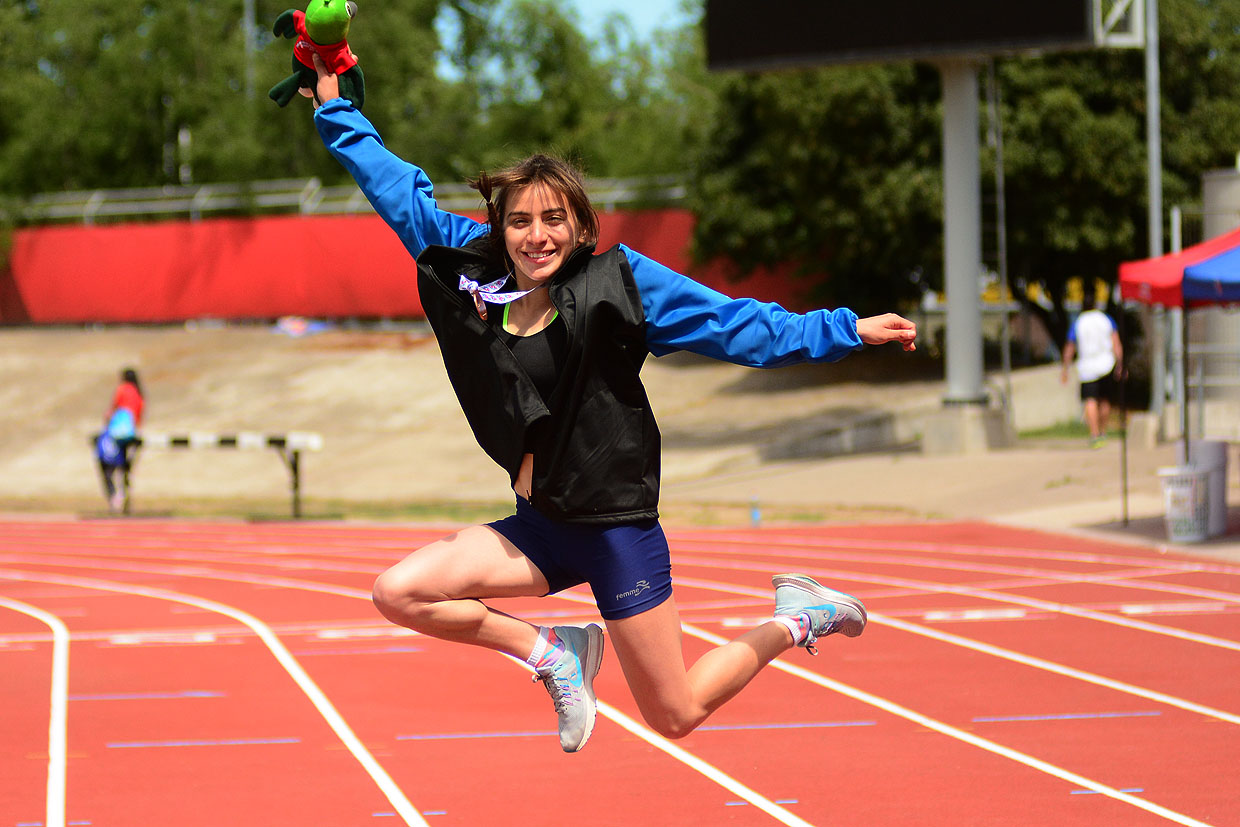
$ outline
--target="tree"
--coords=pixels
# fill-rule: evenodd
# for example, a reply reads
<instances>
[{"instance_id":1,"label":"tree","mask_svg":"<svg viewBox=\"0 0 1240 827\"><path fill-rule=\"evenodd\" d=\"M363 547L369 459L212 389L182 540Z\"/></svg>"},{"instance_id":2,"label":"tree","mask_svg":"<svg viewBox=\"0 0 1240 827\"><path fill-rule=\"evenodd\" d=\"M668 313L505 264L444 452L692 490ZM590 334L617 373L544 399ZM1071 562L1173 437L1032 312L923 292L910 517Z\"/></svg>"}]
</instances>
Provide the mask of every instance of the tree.
<instances>
[{"instance_id":1,"label":"tree","mask_svg":"<svg viewBox=\"0 0 1240 827\"><path fill-rule=\"evenodd\" d=\"M695 254L701 260L727 259L740 275L761 267L792 263L797 275L818 282L817 296L826 303L845 304L864 312L916 294L911 272L941 272L937 237L941 199L937 126L938 87L933 72L924 67L906 64L732 76L724 86L714 127L696 163L690 202L699 219L695 232Z\"/></svg>"},{"instance_id":2,"label":"tree","mask_svg":"<svg viewBox=\"0 0 1240 827\"><path fill-rule=\"evenodd\" d=\"M741 271L788 262L820 282L823 299L869 310L914 297L903 275L919 269L933 280L941 278L941 243L938 84L933 70L898 64L729 77L711 135L696 162L692 196L700 219L696 236L698 256L731 258ZM1038 58L1016 57L1000 60L1010 278L1043 287L1052 307L1031 306L1061 342L1066 332L1065 288L1069 278L1116 280L1119 263L1146 255L1144 63L1139 51L1097 50ZM1160 4L1164 194L1169 205L1198 197L1202 172L1233 163L1240 141L1240 50L1233 35L1240 27L1240 0L1165 0ZM986 158L983 180L993 180L993 158Z\"/></svg>"},{"instance_id":3,"label":"tree","mask_svg":"<svg viewBox=\"0 0 1240 827\"><path fill-rule=\"evenodd\" d=\"M317 176L330 183L344 182L348 174L325 152L309 122L310 105L297 100L281 111L266 97L266 90L291 71L292 41L274 38L269 28L290 0L255 0L254 50L248 67L241 0L147 0L137 6L94 0L25 0L0 4L0 52L12 72L0 95L5 111L22 113L0 123L0 195L23 196L58 190L205 183ZM457 181L531 152L552 149L582 161L595 176L645 175L680 171L687 132L701 97L663 79L668 52L637 42L623 17L613 17L599 43L584 37L572 15L548 0L362 0L348 40L362 62L368 88L365 111L393 151L422 165L435 180Z\"/></svg>"}]
</instances>

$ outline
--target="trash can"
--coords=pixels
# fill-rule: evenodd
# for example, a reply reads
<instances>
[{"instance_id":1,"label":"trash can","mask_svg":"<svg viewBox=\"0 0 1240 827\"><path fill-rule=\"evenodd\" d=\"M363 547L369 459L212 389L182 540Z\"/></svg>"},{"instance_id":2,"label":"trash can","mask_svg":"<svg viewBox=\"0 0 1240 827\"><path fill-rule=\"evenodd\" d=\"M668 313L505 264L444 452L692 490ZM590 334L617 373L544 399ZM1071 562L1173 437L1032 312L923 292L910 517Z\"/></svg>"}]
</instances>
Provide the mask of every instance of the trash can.
<instances>
[{"instance_id":1,"label":"trash can","mask_svg":"<svg viewBox=\"0 0 1240 827\"><path fill-rule=\"evenodd\" d=\"M1173 542L1200 542L1208 538L1209 506L1208 495L1209 471L1190 466L1159 469L1158 474L1161 479L1164 498L1166 526L1169 540Z\"/></svg>"},{"instance_id":2,"label":"trash can","mask_svg":"<svg viewBox=\"0 0 1240 827\"><path fill-rule=\"evenodd\" d=\"M1226 533L1228 517L1227 500L1227 459L1228 443L1224 441L1202 441L1189 442L1188 458L1184 456L1184 446L1181 441L1177 447L1177 462L1182 466L1189 466L1208 472L1207 491L1208 510L1207 537L1217 537Z\"/></svg>"}]
</instances>

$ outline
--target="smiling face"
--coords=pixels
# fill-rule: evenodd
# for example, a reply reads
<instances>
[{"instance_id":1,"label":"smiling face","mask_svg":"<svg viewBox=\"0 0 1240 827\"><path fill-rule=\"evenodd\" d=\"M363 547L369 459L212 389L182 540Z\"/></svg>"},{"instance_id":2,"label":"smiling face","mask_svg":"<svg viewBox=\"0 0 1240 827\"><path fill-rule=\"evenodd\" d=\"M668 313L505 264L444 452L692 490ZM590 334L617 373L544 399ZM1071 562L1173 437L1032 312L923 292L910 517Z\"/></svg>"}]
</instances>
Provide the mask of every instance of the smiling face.
<instances>
[{"instance_id":1,"label":"smiling face","mask_svg":"<svg viewBox=\"0 0 1240 827\"><path fill-rule=\"evenodd\" d=\"M530 289L544 283L560 269L581 241L581 234L565 197L545 183L537 182L512 195L503 222L504 246L514 269L514 275L521 289Z\"/></svg>"}]
</instances>

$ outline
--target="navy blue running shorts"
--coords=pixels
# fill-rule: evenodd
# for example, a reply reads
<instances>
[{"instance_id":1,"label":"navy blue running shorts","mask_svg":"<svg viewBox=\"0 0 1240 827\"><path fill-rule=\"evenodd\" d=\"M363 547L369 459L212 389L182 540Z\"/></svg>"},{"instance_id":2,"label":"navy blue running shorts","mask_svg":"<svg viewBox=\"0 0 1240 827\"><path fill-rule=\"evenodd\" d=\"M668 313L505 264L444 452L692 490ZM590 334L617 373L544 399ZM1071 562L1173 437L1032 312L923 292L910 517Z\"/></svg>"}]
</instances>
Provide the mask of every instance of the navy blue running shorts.
<instances>
[{"instance_id":1,"label":"navy blue running shorts","mask_svg":"<svg viewBox=\"0 0 1240 827\"><path fill-rule=\"evenodd\" d=\"M542 514L523 498L516 498L516 514L487 524L517 547L544 575L550 586L548 595L587 582L592 588L599 611L603 619L616 620L636 615L660 604L671 595L670 552L664 533L657 519L617 525L587 525L556 522Z\"/></svg>"}]
</instances>

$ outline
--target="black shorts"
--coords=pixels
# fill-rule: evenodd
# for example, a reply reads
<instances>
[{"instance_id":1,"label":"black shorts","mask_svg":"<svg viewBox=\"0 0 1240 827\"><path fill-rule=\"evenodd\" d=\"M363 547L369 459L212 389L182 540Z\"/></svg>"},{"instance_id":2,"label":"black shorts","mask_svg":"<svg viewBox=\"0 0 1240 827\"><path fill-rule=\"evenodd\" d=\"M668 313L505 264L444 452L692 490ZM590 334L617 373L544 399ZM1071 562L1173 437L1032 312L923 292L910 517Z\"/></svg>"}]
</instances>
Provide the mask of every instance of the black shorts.
<instances>
[{"instance_id":1,"label":"black shorts","mask_svg":"<svg viewBox=\"0 0 1240 827\"><path fill-rule=\"evenodd\" d=\"M556 522L542 514L523 498L517 498L515 515L488 524L517 547L546 577L552 594L582 583L590 583L601 617L609 620L622 619L639 614L662 603L671 595L670 552L664 533L656 518L618 525L587 525Z\"/></svg>"},{"instance_id":2,"label":"black shorts","mask_svg":"<svg viewBox=\"0 0 1240 827\"><path fill-rule=\"evenodd\" d=\"M1090 399L1105 400L1111 400L1114 383L1112 374L1109 374L1099 379L1089 382L1082 382L1080 386L1080 397L1082 401Z\"/></svg>"}]
</instances>

